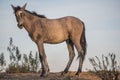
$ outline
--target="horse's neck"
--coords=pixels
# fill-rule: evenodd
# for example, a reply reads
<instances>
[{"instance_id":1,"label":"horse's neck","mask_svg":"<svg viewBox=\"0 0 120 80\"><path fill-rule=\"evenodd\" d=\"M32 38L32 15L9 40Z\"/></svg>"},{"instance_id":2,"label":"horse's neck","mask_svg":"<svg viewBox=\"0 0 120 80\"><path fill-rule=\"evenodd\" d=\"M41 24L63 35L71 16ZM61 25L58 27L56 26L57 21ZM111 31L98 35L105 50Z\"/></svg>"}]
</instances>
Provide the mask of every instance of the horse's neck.
<instances>
[{"instance_id":1,"label":"horse's neck","mask_svg":"<svg viewBox=\"0 0 120 80\"><path fill-rule=\"evenodd\" d=\"M33 19L34 21L34 16L33 16L30 14L29 13L26 17L25 21L24 26L28 33L30 33L32 29Z\"/></svg>"}]
</instances>

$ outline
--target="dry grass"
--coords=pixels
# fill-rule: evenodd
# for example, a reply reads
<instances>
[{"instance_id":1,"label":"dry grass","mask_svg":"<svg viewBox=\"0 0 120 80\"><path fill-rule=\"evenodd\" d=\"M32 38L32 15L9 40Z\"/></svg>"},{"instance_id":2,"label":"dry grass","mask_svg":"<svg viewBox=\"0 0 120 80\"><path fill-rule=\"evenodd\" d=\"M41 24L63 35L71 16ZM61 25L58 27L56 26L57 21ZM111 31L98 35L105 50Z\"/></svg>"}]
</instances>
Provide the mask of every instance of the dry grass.
<instances>
[{"instance_id":1,"label":"dry grass","mask_svg":"<svg viewBox=\"0 0 120 80\"><path fill-rule=\"evenodd\" d=\"M69 72L65 75L63 76L62 77L60 72L55 72L57 73L50 73L47 77L43 78L40 78L40 74L36 73L14 73L16 74L10 73L12 74L2 73L0 75L0 80L102 80L94 74L87 72L83 72L78 76L75 75L75 72Z\"/></svg>"}]
</instances>

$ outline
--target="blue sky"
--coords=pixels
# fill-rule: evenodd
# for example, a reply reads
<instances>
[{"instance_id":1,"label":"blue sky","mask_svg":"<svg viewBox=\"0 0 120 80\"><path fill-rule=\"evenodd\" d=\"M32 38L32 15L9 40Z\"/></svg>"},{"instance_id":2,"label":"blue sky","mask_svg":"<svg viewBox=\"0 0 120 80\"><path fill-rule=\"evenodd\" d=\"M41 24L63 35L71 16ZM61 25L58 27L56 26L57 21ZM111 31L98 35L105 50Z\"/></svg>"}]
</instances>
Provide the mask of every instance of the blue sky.
<instances>
[{"instance_id":1,"label":"blue sky","mask_svg":"<svg viewBox=\"0 0 120 80\"><path fill-rule=\"evenodd\" d=\"M120 5L120 0L98 0L100 1L94 0L47 0L33 0L35 1L29 0L1 0L0 3L0 49L0 53L3 52L4 52L6 57L8 57L9 56L7 51L6 50L8 43L10 37L13 37L14 43L15 45L19 46L21 53L29 53L30 50L34 52L38 51L37 50L36 44L32 42L27 33L24 29L20 30L17 26L16 20L12 10L11 5L12 4L15 6L21 6L27 3L26 9L30 11L35 11L40 14L44 14L46 16L51 19L53 18L57 18L65 16L73 16L77 17L82 20L85 24L86 28L86 32L87 44L88 45L87 49L87 54L83 68L84 71L86 68L90 68L91 66L88 60L89 57L99 56L103 54L109 54L107 53L111 52L115 53L119 58L120 54L120 9L119 11ZM65 67L67 63L68 59L68 53L67 48L65 43L55 45L45 44L45 50L47 57L49 65L50 65L51 71L62 71ZM75 57L70 69L73 70L77 70L78 62ZM77 53L76 51L76 55L77 57Z\"/></svg>"}]
</instances>

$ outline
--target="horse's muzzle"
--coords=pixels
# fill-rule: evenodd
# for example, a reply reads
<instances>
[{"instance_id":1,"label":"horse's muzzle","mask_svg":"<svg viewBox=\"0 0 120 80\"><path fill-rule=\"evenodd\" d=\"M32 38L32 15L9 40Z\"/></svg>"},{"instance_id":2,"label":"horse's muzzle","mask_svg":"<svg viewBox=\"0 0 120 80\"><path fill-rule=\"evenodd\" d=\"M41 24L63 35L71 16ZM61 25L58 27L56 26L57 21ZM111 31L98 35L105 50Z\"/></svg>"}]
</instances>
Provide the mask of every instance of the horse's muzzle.
<instances>
[{"instance_id":1,"label":"horse's muzzle","mask_svg":"<svg viewBox=\"0 0 120 80\"><path fill-rule=\"evenodd\" d=\"M17 25L21 30L23 27L23 25L21 24L17 24Z\"/></svg>"}]
</instances>

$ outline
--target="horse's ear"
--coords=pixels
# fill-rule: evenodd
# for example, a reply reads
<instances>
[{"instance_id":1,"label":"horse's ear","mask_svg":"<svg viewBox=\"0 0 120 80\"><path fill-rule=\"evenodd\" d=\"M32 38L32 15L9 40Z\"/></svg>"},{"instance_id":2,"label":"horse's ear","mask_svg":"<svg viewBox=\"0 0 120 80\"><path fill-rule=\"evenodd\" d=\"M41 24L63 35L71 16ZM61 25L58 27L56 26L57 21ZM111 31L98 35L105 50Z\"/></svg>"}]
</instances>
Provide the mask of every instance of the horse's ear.
<instances>
[{"instance_id":1,"label":"horse's ear","mask_svg":"<svg viewBox=\"0 0 120 80\"><path fill-rule=\"evenodd\" d=\"M27 4L26 2L22 8L24 11L25 9Z\"/></svg>"},{"instance_id":2,"label":"horse's ear","mask_svg":"<svg viewBox=\"0 0 120 80\"><path fill-rule=\"evenodd\" d=\"M12 4L11 6L15 12L15 8Z\"/></svg>"}]
</instances>

